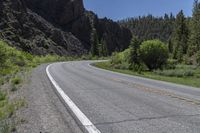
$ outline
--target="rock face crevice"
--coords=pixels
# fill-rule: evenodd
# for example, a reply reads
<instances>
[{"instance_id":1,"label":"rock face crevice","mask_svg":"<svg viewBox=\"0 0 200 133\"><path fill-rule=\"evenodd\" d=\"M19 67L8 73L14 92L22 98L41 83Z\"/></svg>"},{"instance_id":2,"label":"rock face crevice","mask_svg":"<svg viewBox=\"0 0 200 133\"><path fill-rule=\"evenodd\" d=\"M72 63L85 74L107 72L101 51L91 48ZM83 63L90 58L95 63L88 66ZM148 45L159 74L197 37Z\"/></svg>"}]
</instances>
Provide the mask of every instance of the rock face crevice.
<instances>
[{"instance_id":1,"label":"rock face crevice","mask_svg":"<svg viewBox=\"0 0 200 133\"><path fill-rule=\"evenodd\" d=\"M85 11L82 0L0 0L0 39L3 39L9 41L11 45L28 52L39 55L53 54L64 55L80 55L85 54L89 52L91 46L90 41L92 28L96 29L100 41L102 37L104 37L108 47L109 53L110 53L116 50L122 50L128 47L129 42L131 38L131 32L111 20L106 19L99 19L93 12ZM95 23L91 24L91 21Z\"/></svg>"}]
</instances>

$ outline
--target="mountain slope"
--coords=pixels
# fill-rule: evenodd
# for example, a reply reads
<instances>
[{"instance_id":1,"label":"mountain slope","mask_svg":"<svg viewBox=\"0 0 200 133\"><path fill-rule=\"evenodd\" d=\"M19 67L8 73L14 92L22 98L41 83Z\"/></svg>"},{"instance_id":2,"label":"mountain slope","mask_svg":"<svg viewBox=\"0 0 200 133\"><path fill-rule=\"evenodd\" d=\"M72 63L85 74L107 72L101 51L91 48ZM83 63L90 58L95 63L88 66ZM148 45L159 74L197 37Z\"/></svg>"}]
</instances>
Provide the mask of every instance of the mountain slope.
<instances>
[{"instance_id":1,"label":"mountain slope","mask_svg":"<svg viewBox=\"0 0 200 133\"><path fill-rule=\"evenodd\" d=\"M116 50L122 50L128 47L129 42L131 38L131 32L128 30L120 26L116 23L110 20L104 19L99 19L94 13L86 11L84 8L82 0L42 0L0 0L0 39L3 39L9 41L11 45L28 52L35 54L44 55L50 53L61 55L81 55L89 52L91 46L90 42L90 38L93 27L97 30L100 41L104 37L108 47L109 53L110 53Z\"/></svg>"},{"instance_id":2,"label":"mountain slope","mask_svg":"<svg viewBox=\"0 0 200 133\"><path fill-rule=\"evenodd\" d=\"M65 32L57 28L56 28L47 21L35 13L28 9L23 1L19 0L1 0L0 3L0 23L0 38L8 40L12 46L14 46L23 50L29 52L33 54L37 54L42 55L50 53L54 53L60 55L68 55L81 54L85 52L85 51L80 41L74 36L71 33Z\"/></svg>"}]
</instances>

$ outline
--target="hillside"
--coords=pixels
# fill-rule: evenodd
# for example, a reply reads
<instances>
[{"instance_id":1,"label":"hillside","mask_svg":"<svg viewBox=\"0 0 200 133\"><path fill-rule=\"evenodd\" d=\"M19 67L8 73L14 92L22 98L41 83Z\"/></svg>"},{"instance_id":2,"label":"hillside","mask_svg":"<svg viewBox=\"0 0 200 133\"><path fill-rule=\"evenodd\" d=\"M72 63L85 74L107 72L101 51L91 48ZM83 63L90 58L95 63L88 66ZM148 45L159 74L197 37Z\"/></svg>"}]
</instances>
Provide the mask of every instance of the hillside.
<instances>
[{"instance_id":1,"label":"hillside","mask_svg":"<svg viewBox=\"0 0 200 133\"><path fill-rule=\"evenodd\" d=\"M165 16L163 17L155 17L151 15L139 17L134 18L130 18L122 20L118 22L120 25L125 27L131 30L131 31L134 35L139 37L139 39L143 41L144 40L155 39L159 39L165 42L168 42L169 39L172 34L174 29L175 17L171 14L172 15L165 14Z\"/></svg>"},{"instance_id":2,"label":"hillside","mask_svg":"<svg viewBox=\"0 0 200 133\"><path fill-rule=\"evenodd\" d=\"M82 0L56 0L58 1L50 0L43 0L42 2L38 0L0 0L0 39L9 41L11 45L28 52L34 54L40 55L44 55L49 53L61 55L80 55L88 53L90 50L91 44L90 42L92 29L96 29L98 36L99 41L104 37L105 42L106 41L109 52L110 53L116 50L123 50L128 47L129 42L131 38L131 33L128 29L120 27L117 23L107 19L99 19L93 12L85 11Z\"/></svg>"}]
</instances>

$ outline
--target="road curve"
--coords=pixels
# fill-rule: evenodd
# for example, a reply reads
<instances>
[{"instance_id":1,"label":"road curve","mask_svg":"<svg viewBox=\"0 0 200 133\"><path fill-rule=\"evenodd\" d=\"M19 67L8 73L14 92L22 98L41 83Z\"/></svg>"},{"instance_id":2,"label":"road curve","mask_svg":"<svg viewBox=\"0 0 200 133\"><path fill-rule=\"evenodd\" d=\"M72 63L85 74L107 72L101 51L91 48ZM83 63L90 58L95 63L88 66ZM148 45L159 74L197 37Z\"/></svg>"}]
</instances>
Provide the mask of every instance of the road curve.
<instances>
[{"instance_id":1,"label":"road curve","mask_svg":"<svg viewBox=\"0 0 200 133\"><path fill-rule=\"evenodd\" d=\"M52 64L48 69L49 73L55 81L64 92L101 133L200 133L200 89L159 81L116 73L96 68L90 65L93 61L74 61L76 62L56 63ZM76 114L73 118L77 119Z\"/></svg>"}]
</instances>

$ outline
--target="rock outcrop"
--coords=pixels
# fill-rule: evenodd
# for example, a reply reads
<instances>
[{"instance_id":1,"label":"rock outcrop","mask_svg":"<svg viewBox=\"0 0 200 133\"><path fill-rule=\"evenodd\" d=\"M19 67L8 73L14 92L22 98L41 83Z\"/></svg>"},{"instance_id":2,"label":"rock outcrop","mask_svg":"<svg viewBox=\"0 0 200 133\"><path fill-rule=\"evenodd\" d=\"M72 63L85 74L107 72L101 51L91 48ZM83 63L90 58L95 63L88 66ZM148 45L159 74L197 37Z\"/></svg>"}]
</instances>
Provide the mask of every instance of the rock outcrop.
<instances>
[{"instance_id":1,"label":"rock outcrop","mask_svg":"<svg viewBox=\"0 0 200 133\"><path fill-rule=\"evenodd\" d=\"M131 32L111 20L106 19L99 19L93 12L89 12L84 9L83 2L82 0L0 0L0 38L9 41L11 45L28 52L35 54L43 55L51 53L61 55L80 55L85 54L89 52L91 46L90 42L91 34L92 29L96 29L98 37L100 41L103 37L106 42L110 53L116 50L120 51L128 47L129 42L131 38Z\"/></svg>"},{"instance_id":2,"label":"rock outcrop","mask_svg":"<svg viewBox=\"0 0 200 133\"><path fill-rule=\"evenodd\" d=\"M63 28L68 26L69 24L83 15L85 10L83 5L83 1L81 0L25 0L25 2L29 9L30 9L40 15L48 21L59 27L61 27Z\"/></svg>"},{"instance_id":3,"label":"rock outcrop","mask_svg":"<svg viewBox=\"0 0 200 133\"><path fill-rule=\"evenodd\" d=\"M47 54L70 55L84 54L86 51L79 40L75 36L68 32L65 32L58 28L56 28L50 23L41 17L37 14L28 9L25 2L21 0L1 0L0 3L0 38L1 38L8 41L14 46L25 51L29 52L33 54L43 55Z\"/></svg>"}]
</instances>

